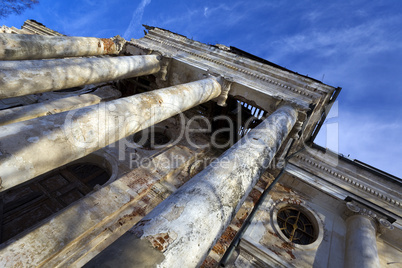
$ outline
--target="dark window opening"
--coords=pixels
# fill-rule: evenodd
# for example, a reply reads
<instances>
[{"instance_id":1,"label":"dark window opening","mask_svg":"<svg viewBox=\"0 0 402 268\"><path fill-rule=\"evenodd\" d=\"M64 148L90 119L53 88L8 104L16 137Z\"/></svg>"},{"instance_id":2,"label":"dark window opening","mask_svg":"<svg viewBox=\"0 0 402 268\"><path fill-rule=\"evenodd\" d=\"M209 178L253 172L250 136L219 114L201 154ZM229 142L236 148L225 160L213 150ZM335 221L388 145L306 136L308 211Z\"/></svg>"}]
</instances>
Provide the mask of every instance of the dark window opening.
<instances>
[{"instance_id":1,"label":"dark window opening","mask_svg":"<svg viewBox=\"0 0 402 268\"><path fill-rule=\"evenodd\" d=\"M150 127L152 128L145 129L137 133L133 136L133 142L134 142L143 149L147 150L151 150L160 149L165 147L170 143L172 139L169 131L167 127L164 128L160 127Z\"/></svg>"},{"instance_id":2,"label":"dark window opening","mask_svg":"<svg viewBox=\"0 0 402 268\"><path fill-rule=\"evenodd\" d=\"M233 128L234 134L227 131L219 132L216 139L220 139L222 143L225 143L232 138L234 138L230 145L231 146L243 137L248 133L254 128L260 124L265 117L267 113L266 111L249 103L245 100L240 100L233 97L229 96L226 102L228 106L222 107L215 105L213 113L216 116L222 115L226 116L230 119L233 124ZM231 128L231 124L229 123L227 119L222 119L214 120L212 116L212 132L219 131L220 129L224 129Z\"/></svg>"},{"instance_id":3,"label":"dark window opening","mask_svg":"<svg viewBox=\"0 0 402 268\"><path fill-rule=\"evenodd\" d=\"M3 192L0 198L0 244L27 230L58 211L64 208L83 197L92 191L97 184L102 185L108 181L110 176L106 170L94 164L82 163L77 163L58 169L37 177L26 183L15 187Z\"/></svg>"},{"instance_id":4,"label":"dark window opening","mask_svg":"<svg viewBox=\"0 0 402 268\"><path fill-rule=\"evenodd\" d=\"M146 75L148 76L144 76L119 80L117 84L117 88L121 91L122 95L122 97L132 96L132 95L149 91L156 89L155 81L155 77L152 75Z\"/></svg>"}]
</instances>

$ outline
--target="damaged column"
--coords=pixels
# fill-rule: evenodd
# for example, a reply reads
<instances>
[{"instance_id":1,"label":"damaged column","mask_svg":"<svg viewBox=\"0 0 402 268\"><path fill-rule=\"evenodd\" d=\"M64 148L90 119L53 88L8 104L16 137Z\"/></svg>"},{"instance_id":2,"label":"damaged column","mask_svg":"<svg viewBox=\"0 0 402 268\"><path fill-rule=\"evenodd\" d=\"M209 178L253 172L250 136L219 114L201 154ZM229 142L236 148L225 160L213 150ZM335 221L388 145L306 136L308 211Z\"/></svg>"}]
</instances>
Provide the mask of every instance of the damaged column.
<instances>
[{"instance_id":1,"label":"damaged column","mask_svg":"<svg viewBox=\"0 0 402 268\"><path fill-rule=\"evenodd\" d=\"M358 268L362 267L369 268L379 268L380 266L379 258L377 249L376 238L377 228L375 220L367 215L357 214L349 217L346 221L347 228L346 235L345 265L346 268Z\"/></svg>"},{"instance_id":2,"label":"damaged column","mask_svg":"<svg viewBox=\"0 0 402 268\"><path fill-rule=\"evenodd\" d=\"M295 123L298 112L290 106L283 106L277 110L209 166L189 181L161 203L135 226L102 252L89 263L89 267L97 267L97 264L109 265L115 268L127 263L131 267L179 267L184 265L188 267L196 267L200 265L210 250L224 231L260 177L262 173L268 166Z\"/></svg>"},{"instance_id":3,"label":"damaged column","mask_svg":"<svg viewBox=\"0 0 402 268\"><path fill-rule=\"evenodd\" d=\"M0 110L0 126L48 115L62 112L80 108L96 104L100 102L115 99L121 96L121 92L109 86L105 86L96 90L92 93L78 95L54 100L50 100L38 103L2 110Z\"/></svg>"},{"instance_id":4,"label":"damaged column","mask_svg":"<svg viewBox=\"0 0 402 268\"><path fill-rule=\"evenodd\" d=\"M221 92L221 84L213 77L198 81L157 90L111 101L75 110L33 119L0 127L0 174L2 191L10 188L46 172L80 158L121 139L182 112L195 106L208 101L219 96Z\"/></svg>"},{"instance_id":5,"label":"damaged column","mask_svg":"<svg viewBox=\"0 0 402 268\"><path fill-rule=\"evenodd\" d=\"M156 73L160 70L160 56L154 55L146 55L144 56L124 56L120 57L88 58L41 60L13 61L0 61L0 99L20 96L30 94L39 93L85 85L151 74Z\"/></svg>"},{"instance_id":6,"label":"damaged column","mask_svg":"<svg viewBox=\"0 0 402 268\"><path fill-rule=\"evenodd\" d=\"M10 34L2 33L0 36L0 60L21 60L44 59L53 58L76 57L119 54L125 44L125 40L122 38L104 39L106 38L79 37L57 36L50 36L23 34Z\"/></svg>"}]
</instances>

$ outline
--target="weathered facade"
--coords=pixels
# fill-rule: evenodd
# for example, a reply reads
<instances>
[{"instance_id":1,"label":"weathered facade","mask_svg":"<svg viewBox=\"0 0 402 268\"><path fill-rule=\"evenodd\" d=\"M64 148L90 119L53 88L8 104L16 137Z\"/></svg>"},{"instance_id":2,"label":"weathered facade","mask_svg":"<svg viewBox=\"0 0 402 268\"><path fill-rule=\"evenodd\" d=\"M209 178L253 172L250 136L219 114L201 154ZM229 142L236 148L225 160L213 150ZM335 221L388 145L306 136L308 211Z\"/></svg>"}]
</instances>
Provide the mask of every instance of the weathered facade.
<instances>
[{"instance_id":1,"label":"weathered facade","mask_svg":"<svg viewBox=\"0 0 402 268\"><path fill-rule=\"evenodd\" d=\"M317 146L313 142L340 90L281 67L236 48L222 45L207 45L159 28L146 26L147 33L142 39L127 41L119 37L107 39L64 36L34 21L26 21L21 29L2 27L0 31L0 99L0 266L7 267L199 267L400 267L402 258L401 179L395 177L358 161L349 159Z\"/></svg>"}]
</instances>

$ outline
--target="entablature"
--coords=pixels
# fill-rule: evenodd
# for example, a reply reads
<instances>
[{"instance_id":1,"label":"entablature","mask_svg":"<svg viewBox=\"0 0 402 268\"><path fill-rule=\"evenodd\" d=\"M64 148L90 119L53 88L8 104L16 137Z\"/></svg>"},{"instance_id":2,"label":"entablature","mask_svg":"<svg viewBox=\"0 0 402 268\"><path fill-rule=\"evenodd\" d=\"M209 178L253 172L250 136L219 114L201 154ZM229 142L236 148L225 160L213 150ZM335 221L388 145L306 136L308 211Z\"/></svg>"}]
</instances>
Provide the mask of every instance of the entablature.
<instances>
[{"instance_id":1,"label":"entablature","mask_svg":"<svg viewBox=\"0 0 402 268\"><path fill-rule=\"evenodd\" d=\"M210 68L218 69L236 77L243 77L246 79L256 81L263 83L262 87L264 88L279 90L285 94L299 98L310 103L315 102L323 95L334 92L334 88L330 86L320 83L315 80L287 71L243 57L221 49L215 46L210 46L158 28L152 28L145 37L137 40L133 39L130 43L140 48L149 49L161 52L166 57L178 58L184 61L192 61L209 67Z\"/></svg>"},{"instance_id":2,"label":"entablature","mask_svg":"<svg viewBox=\"0 0 402 268\"><path fill-rule=\"evenodd\" d=\"M154 27L145 26L148 32L142 39L133 39L127 43L126 54L140 54L159 53L165 58L165 62L169 62L166 68L166 76L157 80L159 88L192 81L206 76L210 74L216 74L231 82L230 90L226 93L238 99L245 99L254 106L270 113L282 104L289 104L295 107L305 115L299 117L303 126L300 140L305 141L309 140L313 131L319 123L325 111L337 89L313 79L276 66L263 63L234 53L227 47L208 45L162 29ZM301 142L297 142L293 148L300 147Z\"/></svg>"},{"instance_id":3,"label":"entablature","mask_svg":"<svg viewBox=\"0 0 402 268\"><path fill-rule=\"evenodd\" d=\"M236 54L231 52L231 48L226 47L222 49L222 45L217 46L209 45L189 39L184 36L165 30L155 27L145 26L149 31L145 38L173 47L181 51L195 52L188 49L194 49L197 53L198 57L210 60L211 61L220 61L219 63L223 65L239 67L245 67L252 70L254 73L249 74L259 79L260 74L266 74L283 81L284 82L290 82L292 86L304 88L312 93L317 92L327 93L333 91L334 88L328 85L322 83L316 80L296 73L281 67L280 69L274 64L271 65L256 61ZM308 96L310 92L300 92L300 94ZM242 72L248 73L247 70L239 70Z\"/></svg>"},{"instance_id":4,"label":"entablature","mask_svg":"<svg viewBox=\"0 0 402 268\"><path fill-rule=\"evenodd\" d=\"M348 163L340 157L323 153L316 149L307 146L305 151L299 153L289 161L294 166L310 174L315 177L325 181L325 191L332 195L338 195L338 198L346 197L346 195L352 195L373 205L382 210L388 211L394 215L400 215L402 207L400 200L402 199L402 190L400 185L397 181L393 182L386 180L380 176L366 171L356 165Z\"/></svg>"}]
</instances>

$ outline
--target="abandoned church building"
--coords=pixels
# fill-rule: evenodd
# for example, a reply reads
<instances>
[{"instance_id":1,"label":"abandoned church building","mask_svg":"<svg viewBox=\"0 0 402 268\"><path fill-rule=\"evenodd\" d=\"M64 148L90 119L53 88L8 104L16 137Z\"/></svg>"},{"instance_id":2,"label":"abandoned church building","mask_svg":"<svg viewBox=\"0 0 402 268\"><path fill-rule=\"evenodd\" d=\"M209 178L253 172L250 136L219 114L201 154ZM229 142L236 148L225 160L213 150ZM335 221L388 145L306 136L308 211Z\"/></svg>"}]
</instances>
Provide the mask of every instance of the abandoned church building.
<instances>
[{"instance_id":1,"label":"abandoned church building","mask_svg":"<svg viewBox=\"0 0 402 268\"><path fill-rule=\"evenodd\" d=\"M320 267L402 267L402 180L364 163L346 158L313 143L341 89L289 70L236 48L219 44L207 45L161 28L145 26L146 35L139 39L125 40L119 36L109 39L65 36L33 20L27 20L20 29L4 26L0 30L0 267Z\"/></svg>"}]
</instances>

